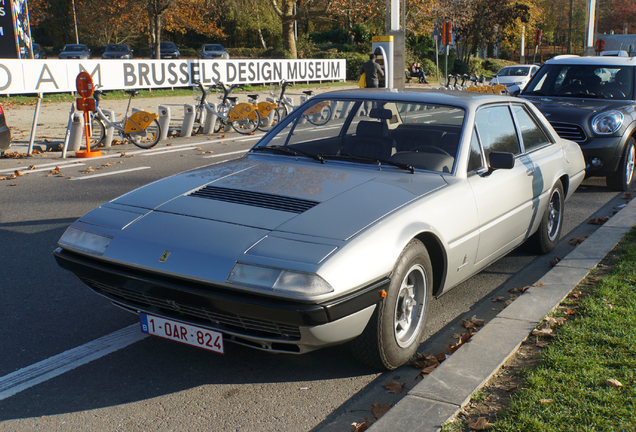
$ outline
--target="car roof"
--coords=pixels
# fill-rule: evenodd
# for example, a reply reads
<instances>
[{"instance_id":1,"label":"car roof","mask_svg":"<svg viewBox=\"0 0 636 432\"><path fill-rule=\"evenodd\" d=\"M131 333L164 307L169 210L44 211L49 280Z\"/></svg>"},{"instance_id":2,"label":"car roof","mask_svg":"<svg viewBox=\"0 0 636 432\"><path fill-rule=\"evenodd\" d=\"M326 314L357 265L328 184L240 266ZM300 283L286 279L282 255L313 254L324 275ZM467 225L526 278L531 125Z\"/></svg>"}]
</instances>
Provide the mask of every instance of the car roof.
<instances>
[{"instance_id":1,"label":"car roof","mask_svg":"<svg viewBox=\"0 0 636 432\"><path fill-rule=\"evenodd\" d=\"M340 90L323 93L314 97L327 98L341 98L346 99L351 98L365 100L386 100L406 102L415 102L453 105L468 108L475 108L484 104L506 101L520 103L521 99L509 96L491 94L468 91L452 91L432 89L426 89L407 88L403 89L362 89Z\"/></svg>"},{"instance_id":2,"label":"car roof","mask_svg":"<svg viewBox=\"0 0 636 432\"><path fill-rule=\"evenodd\" d=\"M582 65L614 66L636 66L636 57L627 58L625 57L599 56L584 57L572 56L559 56L545 62L546 65L551 64L556 64L561 65L565 64Z\"/></svg>"}]
</instances>

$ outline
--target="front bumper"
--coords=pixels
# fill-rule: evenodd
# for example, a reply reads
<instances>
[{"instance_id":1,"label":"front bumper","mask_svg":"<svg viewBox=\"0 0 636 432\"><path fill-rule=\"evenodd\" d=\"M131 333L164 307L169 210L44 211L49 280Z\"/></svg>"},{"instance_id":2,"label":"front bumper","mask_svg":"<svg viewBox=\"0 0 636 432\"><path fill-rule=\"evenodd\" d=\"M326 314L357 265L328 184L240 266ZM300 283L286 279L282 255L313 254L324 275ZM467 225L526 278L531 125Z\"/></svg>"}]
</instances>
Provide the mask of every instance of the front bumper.
<instances>
[{"instance_id":1,"label":"front bumper","mask_svg":"<svg viewBox=\"0 0 636 432\"><path fill-rule=\"evenodd\" d=\"M228 340L259 349L291 353L301 353L351 340L362 333L378 302L382 300L379 291L388 288L389 279L383 279L345 296L322 303L305 303L293 300L285 300L238 291L219 284L192 281L105 262L59 248L54 253L58 264L75 275L95 292L109 299L118 306L135 313L142 312L174 319L222 332Z\"/></svg>"},{"instance_id":2,"label":"front bumper","mask_svg":"<svg viewBox=\"0 0 636 432\"><path fill-rule=\"evenodd\" d=\"M588 176L603 176L614 173L618 168L625 142L625 137L615 136L609 137L595 137L584 143L580 143L580 147L584 156L586 164L586 172ZM600 165L591 163L596 159L599 161Z\"/></svg>"}]
</instances>

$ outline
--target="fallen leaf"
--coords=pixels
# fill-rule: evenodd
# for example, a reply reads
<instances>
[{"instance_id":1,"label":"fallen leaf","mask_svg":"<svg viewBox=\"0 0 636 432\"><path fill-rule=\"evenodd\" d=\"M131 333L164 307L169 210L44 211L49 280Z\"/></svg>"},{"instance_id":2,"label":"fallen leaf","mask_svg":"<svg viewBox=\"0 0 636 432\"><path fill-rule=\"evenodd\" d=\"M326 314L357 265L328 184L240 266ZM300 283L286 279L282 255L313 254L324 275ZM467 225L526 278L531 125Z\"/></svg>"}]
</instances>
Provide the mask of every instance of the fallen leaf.
<instances>
[{"instance_id":1,"label":"fallen leaf","mask_svg":"<svg viewBox=\"0 0 636 432\"><path fill-rule=\"evenodd\" d=\"M568 239L568 244L572 246L576 246L582 243L583 241L583 239L577 238L573 238L569 240Z\"/></svg>"},{"instance_id":2,"label":"fallen leaf","mask_svg":"<svg viewBox=\"0 0 636 432\"><path fill-rule=\"evenodd\" d=\"M565 315L575 315L577 312L577 308L575 307L565 306L561 306L560 308Z\"/></svg>"},{"instance_id":3,"label":"fallen leaf","mask_svg":"<svg viewBox=\"0 0 636 432\"><path fill-rule=\"evenodd\" d=\"M542 348L548 345L549 343L550 342L543 340L539 340L537 337L535 344L536 347Z\"/></svg>"},{"instance_id":4,"label":"fallen leaf","mask_svg":"<svg viewBox=\"0 0 636 432\"><path fill-rule=\"evenodd\" d=\"M554 400L552 399L541 399L539 402L543 404L550 404L554 402Z\"/></svg>"},{"instance_id":5,"label":"fallen leaf","mask_svg":"<svg viewBox=\"0 0 636 432\"><path fill-rule=\"evenodd\" d=\"M16 177L19 177L23 175L23 173L21 171L17 170L15 170L14 173Z\"/></svg>"},{"instance_id":6,"label":"fallen leaf","mask_svg":"<svg viewBox=\"0 0 636 432\"><path fill-rule=\"evenodd\" d=\"M561 326L562 325L567 321L567 318L563 317L558 317L556 318L552 317L548 317L544 320L550 325L557 325Z\"/></svg>"},{"instance_id":7,"label":"fallen leaf","mask_svg":"<svg viewBox=\"0 0 636 432\"><path fill-rule=\"evenodd\" d=\"M609 217L600 217L598 218L593 218L591 219L586 223L591 224L602 225L608 221L609 219Z\"/></svg>"},{"instance_id":8,"label":"fallen leaf","mask_svg":"<svg viewBox=\"0 0 636 432\"><path fill-rule=\"evenodd\" d=\"M535 287L540 287L546 285L543 283L536 283L531 286Z\"/></svg>"},{"instance_id":9,"label":"fallen leaf","mask_svg":"<svg viewBox=\"0 0 636 432\"><path fill-rule=\"evenodd\" d=\"M352 432L363 432L367 430L371 425L372 423L369 422L367 417L362 423L357 423L355 422L350 425L353 426Z\"/></svg>"},{"instance_id":10,"label":"fallen leaf","mask_svg":"<svg viewBox=\"0 0 636 432\"><path fill-rule=\"evenodd\" d=\"M615 379L608 379L606 382L606 383L609 387L616 388L621 387L623 386L621 382Z\"/></svg>"},{"instance_id":11,"label":"fallen leaf","mask_svg":"<svg viewBox=\"0 0 636 432\"><path fill-rule=\"evenodd\" d=\"M485 322L484 320L480 319L477 318L475 314L470 320L470 322L477 326L483 326Z\"/></svg>"},{"instance_id":12,"label":"fallen leaf","mask_svg":"<svg viewBox=\"0 0 636 432\"><path fill-rule=\"evenodd\" d=\"M371 409L374 415L374 419L378 419L387 412L388 412L391 407L391 404L381 404L375 401L372 405Z\"/></svg>"},{"instance_id":13,"label":"fallen leaf","mask_svg":"<svg viewBox=\"0 0 636 432\"><path fill-rule=\"evenodd\" d=\"M519 387L518 386L517 384L514 384L504 390L507 392L510 392L515 390Z\"/></svg>"},{"instance_id":14,"label":"fallen leaf","mask_svg":"<svg viewBox=\"0 0 636 432\"><path fill-rule=\"evenodd\" d=\"M561 260L561 258L557 257L554 258L554 259L549 262L549 264L553 267L557 265Z\"/></svg>"},{"instance_id":15,"label":"fallen leaf","mask_svg":"<svg viewBox=\"0 0 636 432\"><path fill-rule=\"evenodd\" d=\"M623 199L629 200L630 199L634 196L633 195L631 192L625 192L623 196Z\"/></svg>"},{"instance_id":16,"label":"fallen leaf","mask_svg":"<svg viewBox=\"0 0 636 432\"><path fill-rule=\"evenodd\" d=\"M472 430L484 430L488 429L492 426L485 417L479 417L476 421L472 421L468 423L468 427Z\"/></svg>"},{"instance_id":17,"label":"fallen leaf","mask_svg":"<svg viewBox=\"0 0 636 432\"><path fill-rule=\"evenodd\" d=\"M388 393L397 394L401 393L402 390L405 384L406 383L401 383L393 381L388 381L384 386L388 391Z\"/></svg>"},{"instance_id":18,"label":"fallen leaf","mask_svg":"<svg viewBox=\"0 0 636 432\"><path fill-rule=\"evenodd\" d=\"M423 369L420 373L420 375L424 376L429 374L433 372L433 370L438 366L436 365L432 365L434 366L429 366Z\"/></svg>"},{"instance_id":19,"label":"fallen leaf","mask_svg":"<svg viewBox=\"0 0 636 432\"><path fill-rule=\"evenodd\" d=\"M550 326L546 321L539 326L539 328L533 330L531 334L534 336L538 336L543 337L552 336L553 331Z\"/></svg>"},{"instance_id":20,"label":"fallen leaf","mask_svg":"<svg viewBox=\"0 0 636 432\"><path fill-rule=\"evenodd\" d=\"M504 300L504 297L500 296L496 297L491 300L494 302L500 302Z\"/></svg>"}]
</instances>

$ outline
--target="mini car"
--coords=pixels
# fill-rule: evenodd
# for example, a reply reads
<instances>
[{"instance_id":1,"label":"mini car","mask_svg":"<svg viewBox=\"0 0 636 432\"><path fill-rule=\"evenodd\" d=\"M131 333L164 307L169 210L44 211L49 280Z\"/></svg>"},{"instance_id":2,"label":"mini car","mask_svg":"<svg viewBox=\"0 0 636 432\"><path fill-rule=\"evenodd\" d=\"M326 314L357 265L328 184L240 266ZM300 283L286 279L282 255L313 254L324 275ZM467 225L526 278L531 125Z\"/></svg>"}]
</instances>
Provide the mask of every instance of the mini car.
<instances>
[{"instance_id":1,"label":"mini car","mask_svg":"<svg viewBox=\"0 0 636 432\"><path fill-rule=\"evenodd\" d=\"M636 93L636 58L629 58L605 56L591 57L565 56L547 61L518 96L532 102L546 117L561 137L575 141L580 145L586 160L587 176L604 176L610 188L622 191L629 189L634 184L634 166L636 162Z\"/></svg>"},{"instance_id":2,"label":"mini car","mask_svg":"<svg viewBox=\"0 0 636 432\"><path fill-rule=\"evenodd\" d=\"M501 69L498 73L494 75L490 83L492 85L502 84L508 87L515 85L522 89L523 89L530 79L536 72L540 68L536 65L517 65L513 66L507 66Z\"/></svg>"},{"instance_id":3,"label":"mini car","mask_svg":"<svg viewBox=\"0 0 636 432\"><path fill-rule=\"evenodd\" d=\"M10 146L11 136L11 132L6 122L5 112L0 104L0 155L4 153Z\"/></svg>"},{"instance_id":4,"label":"mini car","mask_svg":"<svg viewBox=\"0 0 636 432\"><path fill-rule=\"evenodd\" d=\"M199 59L229 59L230 57L229 53L225 50L223 46L218 44L204 44L199 51Z\"/></svg>"},{"instance_id":5,"label":"mini car","mask_svg":"<svg viewBox=\"0 0 636 432\"><path fill-rule=\"evenodd\" d=\"M199 168L152 183L106 203L77 220L64 233L54 254L59 265L75 274L85 284L120 307L139 315L143 332L218 352L224 351L228 341L267 351L299 354L335 344L349 343L356 358L375 367L393 369L410 360L421 342L432 300L470 277L527 240L542 254L555 248L563 225L564 204L585 177L584 161L578 144L561 139L533 105L519 98L466 92L366 90L329 92L310 99L279 122L244 157Z\"/></svg>"},{"instance_id":6,"label":"mini car","mask_svg":"<svg viewBox=\"0 0 636 432\"><path fill-rule=\"evenodd\" d=\"M133 53L129 46L125 44L108 44L104 52L101 57L103 59L132 59Z\"/></svg>"},{"instance_id":7,"label":"mini car","mask_svg":"<svg viewBox=\"0 0 636 432\"><path fill-rule=\"evenodd\" d=\"M180 59L181 55L179 50L175 43L171 42L160 42L160 59ZM153 51L153 58L155 55L156 51Z\"/></svg>"},{"instance_id":8,"label":"mini car","mask_svg":"<svg viewBox=\"0 0 636 432\"><path fill-rule=\"evenodd\" d=\"M85 45L81 44L66 44L58 56L59 59L91 59L91 52L89 48Z\"/></svg>"}]
</instances>

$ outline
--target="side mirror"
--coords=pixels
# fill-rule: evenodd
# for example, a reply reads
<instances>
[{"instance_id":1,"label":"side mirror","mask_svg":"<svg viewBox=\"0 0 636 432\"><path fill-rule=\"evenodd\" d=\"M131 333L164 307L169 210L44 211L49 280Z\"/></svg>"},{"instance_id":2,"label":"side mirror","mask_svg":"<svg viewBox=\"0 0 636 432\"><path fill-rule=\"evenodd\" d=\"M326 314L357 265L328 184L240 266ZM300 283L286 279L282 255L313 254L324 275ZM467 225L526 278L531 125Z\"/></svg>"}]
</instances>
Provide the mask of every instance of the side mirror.
<instances>
[{"instance_id":1,"label":"side mirror","mask_svg":"<svg viewBox=\"0 0 636 432\"><path fill-rule=\"evenodd\" d=\"M515 164L515 157L513 153L505 152L498 152L494 151L489 154L488 159L488 171L484 174L487 176L491 174L496 170L501 169L512 169Z\"/></svg>"},{"instance_id":2,"label":"side mirror","mask_svg":"<svg viewBox=\"0 0 636 432\"><path fill-rule=\"evenodd\" d=\"M521 90L519 86L517 85L513 85L509 87L508 86L508 91L509 95L513 96L517 96L519 95Z\"/></svg>"}]
</instances>

